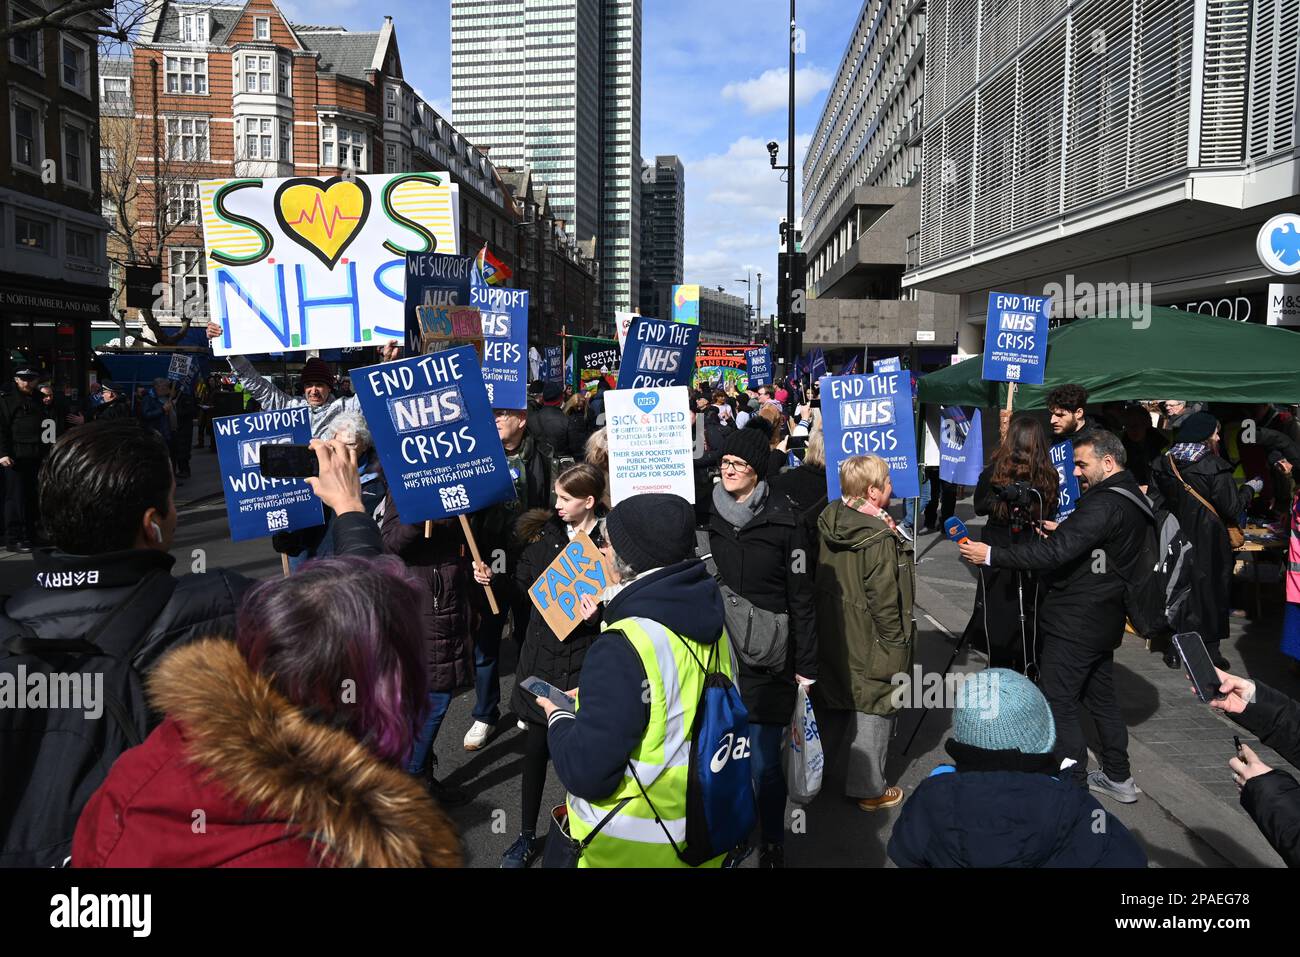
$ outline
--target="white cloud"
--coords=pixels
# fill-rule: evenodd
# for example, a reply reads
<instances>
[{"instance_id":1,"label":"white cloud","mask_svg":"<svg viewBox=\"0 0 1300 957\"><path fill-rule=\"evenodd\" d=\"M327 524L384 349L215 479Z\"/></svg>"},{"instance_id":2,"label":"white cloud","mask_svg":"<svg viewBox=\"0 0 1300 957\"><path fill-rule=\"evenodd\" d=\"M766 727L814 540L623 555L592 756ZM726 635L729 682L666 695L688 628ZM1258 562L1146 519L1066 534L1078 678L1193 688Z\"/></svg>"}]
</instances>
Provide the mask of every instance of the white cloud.
<instances>
[{"instance_id":1,"label":"white cloud","mask_svg":"<svg viewBox=\"0 0 1300 957\"><path fill-rule=\"evenodd\" d=\"M760 114L787 108L789 95L788 84L789 68L769 69L757 78L737 83L729 83L722 89L722 99L742 102L748 114ZM795 70L796 106L806 105L816 96L830 87L833 80L832 74L815 67L808 67Z\"/></svg>"}]
</instances>

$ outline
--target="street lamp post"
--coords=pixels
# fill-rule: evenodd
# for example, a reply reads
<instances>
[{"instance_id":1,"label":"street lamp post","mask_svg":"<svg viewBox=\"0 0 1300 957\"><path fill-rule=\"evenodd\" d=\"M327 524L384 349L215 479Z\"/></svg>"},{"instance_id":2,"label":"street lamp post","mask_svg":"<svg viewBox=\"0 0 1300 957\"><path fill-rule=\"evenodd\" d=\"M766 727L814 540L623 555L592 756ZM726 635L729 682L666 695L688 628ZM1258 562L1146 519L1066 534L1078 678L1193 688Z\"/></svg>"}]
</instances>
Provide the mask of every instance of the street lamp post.
<instances>
[{"instance_id":1,"label":"street lamp post","mask_svg":"<svg viewBox=\"0 0 1300 957\"><path fill-rule=\"evenodd\" d=\"M767 144L772 169L785 173L787 188L787 215L782 231L786 252L778 277L785 280L786 294L785 302L779 304L784 310L784 325L780 327L782 344L782 358L787 369L792 363L797 350L795 340L800 325L796 317L796 304L802 310L804 276L796 277L794 268L796 248L795 206L795 94L797 34L796 0L790 0L788 82L788 121L787 162L784 166L777 163L780 146L775 140Z\"/></svg>"},{"instance_id":2,"label":"street lamp post","mask_svg":"<svg viewBox=\"0 0 1300 957\"><path fill-rule=\"evenodd\" d=\"M747 297L746 301L747 309L747 324L751 327L747 330L752 338L753 330L752 326L753 320L752 297L753 284L752 273L747 273L747 278L734 280L735 283L742 283L747 285Z\"/></svg>"}]
</instances>

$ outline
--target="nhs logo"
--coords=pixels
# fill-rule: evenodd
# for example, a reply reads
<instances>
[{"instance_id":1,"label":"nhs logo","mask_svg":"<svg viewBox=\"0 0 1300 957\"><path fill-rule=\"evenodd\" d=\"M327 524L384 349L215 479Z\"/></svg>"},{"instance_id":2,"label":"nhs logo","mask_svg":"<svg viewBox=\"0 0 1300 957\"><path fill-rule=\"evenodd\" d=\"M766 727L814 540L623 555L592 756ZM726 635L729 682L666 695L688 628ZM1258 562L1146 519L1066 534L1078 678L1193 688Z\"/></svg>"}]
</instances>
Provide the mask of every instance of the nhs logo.
<instances>
[{"instance_id":1,"label":"nhs logo","mask_svg":"<svg viewBox=\"0 0 1300 957\"><path fill-rule=\"evenodd\" d=\"M854 401L843 401L840 406L840 424L842 429L858 429L893 425L895 421L894 399L890 398L877 398Z\"/></svg>"},{"instance_id":2,"label":"nhs logo","mask_svg":"<svg viewBox=\"0 0 1300 957\"><path fill-rule=\"evenodd\" d=\"M1034 314L1011 312L1006 312L1001 315L1000 330L1006 332L1026 332L1031 333L1036 330L1036 324L1039 317Z\"/></svg>"},{"instance_id":3,"label":"nhs logo","mask_svg":"<svg viewBox=\"0 0 1300 957\"><path fill-rule=\"evenodd\" d=\"M646 344L642 347L638 360L638 372L650 374L675 374L681 369L682 350L678 347L650 345Z\"/></svg>"},{"instance_id":4,"label":"nhs logo","mask_svg":"<svg viewBox=\"0 0 1300 957\"><path fill-rule=\"evenodd\" d=\"M507 313L491 313L483 312L481 315L483 336L491 338L509 338L511 334L511 316Z\"/></svg>"},{"instance_id":5,"label":"nhs logo","mask_svg":"<svg viewBox=\"0 0 1300 957\"><path fill-rule=\"evenodd\" d=\"M449 425L466 419L468 415L464 398L458 386L452 385L428 391L389 399L388 408L394 428L399 435Z\"/></svg>"},{"instance_id":6,"label":"nhs logo","mask_svg":"<svg viewBox=\"0 0 1300 957\"><path fill-rule=\"evenodd\" d=\"M240 441L238 447L239 453L240 467L245 470L260 467L260 448L264 445L294 445L293 435L288 434Z\"/></svg>"}]
</instances>

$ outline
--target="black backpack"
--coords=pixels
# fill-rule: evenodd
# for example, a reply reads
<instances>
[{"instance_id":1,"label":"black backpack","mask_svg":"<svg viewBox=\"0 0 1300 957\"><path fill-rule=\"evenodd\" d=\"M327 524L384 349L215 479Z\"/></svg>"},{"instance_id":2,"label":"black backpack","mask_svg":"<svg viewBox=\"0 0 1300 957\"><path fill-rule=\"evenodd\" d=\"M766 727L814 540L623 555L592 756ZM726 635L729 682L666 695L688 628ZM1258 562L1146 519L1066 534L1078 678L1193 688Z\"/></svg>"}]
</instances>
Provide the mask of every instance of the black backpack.
<instances>
[{"instance_id":1,"label":"black backpack","mask_svg":"<svg viewBox=\"0 0 1300 957\"><path fill-rule=\"evenodd\" d=\"M66 639L40 638L23 623L0 617L0 731L0 867L57 867L67 862L77 821L87 801L104 781L114 761L124 751L143 742L150 728L150 710L145 699L143 678L131 664L151 626L171 598L176 581L168 572L156 571L146 575L85 637ZM43 684L44 696L36 697Z\"/></svg>"},{"instance_id":2,"label":"black backpack","mask_svg":"<svg viewBox=\"0 0 1300 957\"><path fill-rule=\"evenodd\" d=\"M1185 544L1185 539L1174 540L1165 538L1164 528L1147 499L1122 488L1110 487L1105 490L1120 495L1140 508L1145 519L1141 547L1131 569L1115 569L1125 585L1125 608L1127 616L1135 631L1144 638L1150 640L1169 633L1171 626L1169 611L1174 590L1170 577L1177 575L1185 576L1187 563L1182 561L1183 557L1180 541ZM1173 517L1166 515L1166 522Z\"/></svg>"}]
</instances>

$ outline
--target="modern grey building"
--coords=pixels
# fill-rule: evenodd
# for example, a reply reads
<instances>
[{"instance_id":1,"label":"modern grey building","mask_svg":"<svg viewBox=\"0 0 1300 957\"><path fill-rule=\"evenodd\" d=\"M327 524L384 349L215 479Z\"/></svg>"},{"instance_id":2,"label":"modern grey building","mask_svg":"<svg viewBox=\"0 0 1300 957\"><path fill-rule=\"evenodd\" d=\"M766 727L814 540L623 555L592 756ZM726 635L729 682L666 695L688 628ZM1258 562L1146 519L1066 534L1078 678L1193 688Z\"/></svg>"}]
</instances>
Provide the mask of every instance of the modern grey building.
<instances>
[{"instance_id":1,"label":"modern grey building","mask_svg":"<svg viewBox=\"0 0 1300 957\"><path fill-rule=\"evenodd\" d=\"M684 280L685 176L683 164L678 156L656 156L654 163L643 165L642 178L640 305L642 314L658 317L655 290L656 283L681 284Z\"/></svg>"},{"instance_id":2,"label":"modern grey building","mask_svg":"<svg viewBox=\"0 0 1300 957\"><path fill-rule=\"evenodd\" d=\"M804 162L802 228L807 264L807 324L804 347L904 347L920 340L950 352L956 341L956 300L904 288L901 278L914 261L920 228L921 129L926 60L926 16L923 4L910 0L866 0L861 7Z\"/></svg>"},{"instance_id":3,"label":"modern grey building","mask_svg":"<svg viewBox=\"0 0 1300 957\"><path fill-rule=\"evenodd\" d=\"M1300 181L1300 2L1293 0L985 0L977 13L974 0L930 0L919 251L904 284L961 296L961 346L980 352L989 291L1056 294L1058 320L1125 311L1136 305L1169 305L1251 322L1263 322L1272 285L1283 283L1261 261L1255 243L1263 223L1277 213L1295 211Z\"/></svg>"},{"instance_id":4,"label":"modern grey building","mask_svg":"<svg viewBox=\"0 0 1300 957\"><path fill-rule=\"evenodd\" d=\"M451 0L452 102L455 124L474 145L490 151L494 162L511 167L527 166L547 186L551 208L577 241L596 239L601 263L602 317L611 327L614 311L629 310L639 301L640 233L640 160L641 0Z\"/></svg>"},{"instance_id":5,"label":"modern grey building","mask_svg":"<svg viewBox=\"0 0 1300 957\"><path fill-rule=\"evenodd\" d=\"M702 343L749 343L752 339L747 301L716 287L700 286L700 338ZM653 295L643 313L657 318L672 319L673 282L655 282L653 289Z\"/></svg>"}]
</instances>

